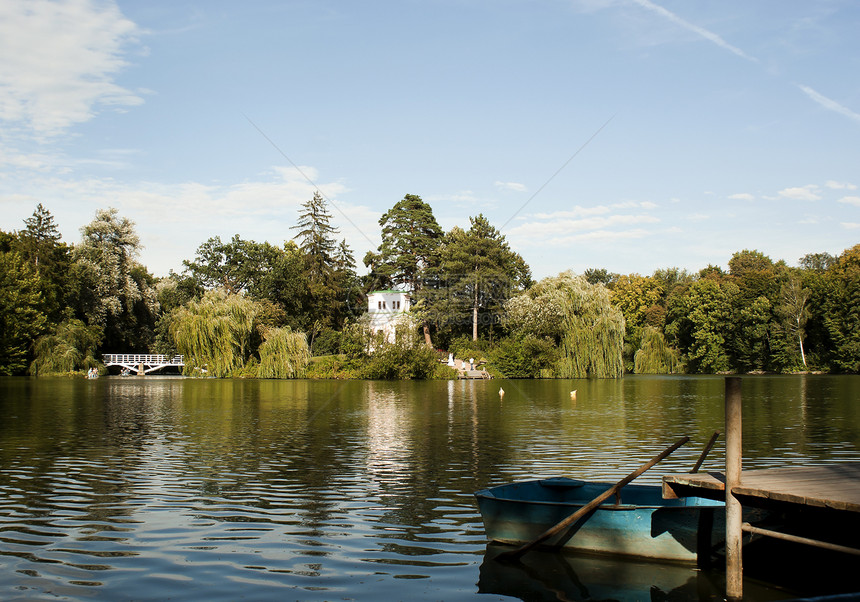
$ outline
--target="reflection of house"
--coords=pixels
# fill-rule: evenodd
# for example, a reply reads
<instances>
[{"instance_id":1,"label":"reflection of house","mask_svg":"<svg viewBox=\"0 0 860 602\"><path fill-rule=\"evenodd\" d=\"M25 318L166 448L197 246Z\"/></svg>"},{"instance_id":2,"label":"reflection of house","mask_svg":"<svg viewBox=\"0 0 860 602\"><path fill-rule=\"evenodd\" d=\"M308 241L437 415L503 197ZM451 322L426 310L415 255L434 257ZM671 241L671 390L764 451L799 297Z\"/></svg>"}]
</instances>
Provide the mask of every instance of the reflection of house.
<instances>
[{"instance_id":1,"label":"reflection of house","mask_svg":"<svg viewBox=\"0 0 860 602\"><path fill-rule=\"evenodd\" d=\"M410 298L408 294L402 291L391 290L373 291L368 294L368 313L370 317L370 327L373 333L382 332L390 343L394 341L396 324L400 322L404 313L410 310Z\"/></svg>"}]
</instances>

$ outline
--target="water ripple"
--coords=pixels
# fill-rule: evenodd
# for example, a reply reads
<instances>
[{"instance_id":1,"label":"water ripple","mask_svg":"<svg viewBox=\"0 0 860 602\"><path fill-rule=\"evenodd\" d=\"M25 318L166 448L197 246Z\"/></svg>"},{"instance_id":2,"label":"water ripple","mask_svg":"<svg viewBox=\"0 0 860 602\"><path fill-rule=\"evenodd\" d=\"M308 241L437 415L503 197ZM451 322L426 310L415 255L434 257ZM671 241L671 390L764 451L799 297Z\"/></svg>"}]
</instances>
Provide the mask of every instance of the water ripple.
<instances>
[{"instance_id":1,"label":"water ripple","mask_svg":"<svg viewBox=\"0 0 860 602\"><path fill-rule=\"evenodd\" d=\"M512 384L503 404L487 383L282 383L164 379L132 382L106 379L97 383L60 382L17 403L13 395L0 398L6 416L27 416L27 423L2 423L0 432L0 599L82 598L159 600L312 599L493 599L475 589L487 544L472 493L498 482L559 474L615 481L687 432L700 447L680 450L660 468L668 472L689 469L711 432L721 424L720 396L707 388L696 394L678 393L668 402L655 400L650 381L598 384L545 382ZM749 467L858 459L858 417L850 407L841 415L826 405L827 421L816 415L816 404L752 414ZM572 407L567 390L582 390L581 399ZM723 454L715 449L709 461L718 467ZM656 471L643 481L659 481Z\"/></svg>"}]
</instances>

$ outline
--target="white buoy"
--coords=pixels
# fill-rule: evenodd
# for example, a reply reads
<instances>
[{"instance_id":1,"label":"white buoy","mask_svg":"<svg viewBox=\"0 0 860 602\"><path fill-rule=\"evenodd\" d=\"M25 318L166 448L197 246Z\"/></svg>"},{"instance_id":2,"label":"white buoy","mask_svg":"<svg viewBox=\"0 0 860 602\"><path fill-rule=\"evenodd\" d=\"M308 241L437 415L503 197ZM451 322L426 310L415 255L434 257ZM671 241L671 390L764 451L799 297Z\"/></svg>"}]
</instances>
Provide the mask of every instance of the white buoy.
<instances>
[{"instance_id":1,"label":"white buoy","mask_svg":"<svg viewBox=\"0 0 860 602\"><path fill-rule=\"evenodd\" d=\"M574 390L570 392L570 396L571 400L576 400L577 392L577 390Z\"/></svg>"},{"instance_id":2,"label":"white buoy","mask_svg":"<svg viewBox=\"0 0 860 602\"><path fill-rule=\"evenodd\" d=\"M505 395L505 392L503 388L500 388L499 391L499 396L502 397Z\"/></svg>"}]
</instances>

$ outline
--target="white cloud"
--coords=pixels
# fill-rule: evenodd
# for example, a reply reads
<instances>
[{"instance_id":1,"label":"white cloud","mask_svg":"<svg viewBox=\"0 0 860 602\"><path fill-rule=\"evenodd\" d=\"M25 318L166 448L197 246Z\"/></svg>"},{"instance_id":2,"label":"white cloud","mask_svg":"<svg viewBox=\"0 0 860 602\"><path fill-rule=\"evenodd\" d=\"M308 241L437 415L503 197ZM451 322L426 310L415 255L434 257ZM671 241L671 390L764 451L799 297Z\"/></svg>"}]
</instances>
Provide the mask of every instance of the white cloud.
<instances>
[{"instance_id":1,"label":"white cloud","mask_svg":"<svg viewBox=\"0 0 860 602\"><path fill-rule=\"evenodd\" d=\"M506 191L521 192L527 192L527 187L521 183L513 182L507 182L495 181L494 186L500 190Z\"/></svg>"},{"instance_id":2,"label":"white cloud","mask_svg":"<svg viewBox=\"0 0 860 602\"><path fill-rule=\"evenodd\" d=\"M748 55L740 49L730 44L718 35L708 30L693 24L687 21L676 14L648 0L632 0L637 5L661 16L689 31L744 59L757 62L757 59Z\"/></svg>"},{"instance_id":3,"label":"white cloud","mask_svg":"<svg viewBox=\"0 0 860 602\"><path fill-rule=\"evenodd\" d=\"M0 2L0 101L0 121L28 130L37 136L49 136L58 134L75 124L92 119L98 105L114 107L134 106L144 102L139 95L114 83L113 77L127 64L123 57L124 47L135 39L139 32L135 24L124 17L114 2L106 0L29 0L25 2Z\"/></svg>"},{"instance_id":4,"label":"white cloud","mask_svg":"<svg viewBox=\"0 0 860 602\"><path fill-rule=\"evenodd\" d=\"M61 178L35 180L27 196L14 192L0 193L0 206L5 214L20 214L22 220L40 200L52 212L67 242L76 242L78 228L90 221L98 208L116 207L122 216L134 221L144 247L140 259L155 275L164 276L171 270L182 270L181 260L192 258L198 246L210 237L220 236L224 239L238 233L243 239L263 241L279 246L296 235L296 231L290 228L296 223L301 204L312 198L315 189L296 169L277 167L269 172L268 178L229 185L211 185L193 181L168 184L148 182L125 183L109 179L74 180ZM338 182L319 183L320 191L329 199L333 225L339 229L338 239L344 238L354 251L360 268L363 254L379 245L379 213L338 199L348 190ZM300 170L316 181L319 177L315 169L303 166Z\"/></svg>"},{"instance_id":5,"label":"white cloud","mask_svg":"<svg viewBox=\"0 0 860 602\"><path fill-rule=\"evenodd\" d=\"M594 217L579 219L562 219L558 218L548 221L532 222L520 225L510 230L508 236L512 239L525 240L519 244L543 245L549 241L559 242L585 238L591 236L596 232L606 232L609 228L631 226L652 223L658 223L660 220L652 216L646 215L613 215L605 217ZM626 230L621 229L618 234ZM600 237L606 237L603 233Z\"/></svg>"},{"instance_id":6,"label":"white cloud","mask_svg":"<svg viewBox=\"0 0 860 602\"><path fill-rule=\"evenodd\" d=\"M779 191L778 195L781 197L793 200L812 201L820 200L822 198L817 191L819 186L813 185L806 185L808 186L796 187L790 187Z\"/></svg>"},{"instance_id":7,"label":"white cloud","mask_svg":"<svg viewBox=\"0 0 860 602\"><path fill-rule=\"evenodd\" d=\"M538 242L527 238L516 239L519 247L539 246L543 248L552 247L568 247L576 243L591 242L606 242L644 238L656 234L656 232L640 228L620 230L599 229L580 233L572 233L565 235L546 236ZM514 239L511 235L509 238Z\"/></svg>"},{"instance_id":8,"label":"white cloud","mask_svg":"<svg viewBox=\"0 0 860 602\"><path fill-rule=\"evenodd\" d=\"M438 208L441 214L444 210L452 207L461 208L465 207L470 210L478 206L484 206L487 204L477 197L473 191L469 190L463 190L458 192L424 196L425 201L434 206L434 210Z\"/></svg>"},{"instance_id":9,"label":"white cloud","mask_svg":"<svg viewBox=\"0 0 860 602\"><path fill-rule=\"evenodd\" d=\"M825 109L835 112L847 117L855 122L860 123L860 114L859 114L831 99L826 97L810 87L800 84L796 84L806 95Z\"/></svg>"},{"instance_id":10,"label":"white cloud","mask_svg":"<svg viewBox=\"0 0 860 602\"><path fill-rule=\"evenodd\" d=\"M848 204L860 207L860 196L846 196L838 200L839 204L840 203Z\"/></svg>"},{"instance_id":11,"label":"white cloud","mask_svg":"<svg viewBox=\"0 0 860 602\"><path fill-rule=\"evenodd\" d=\"M547 213L538 213L533 216L535 219L546 220L554 220L570 218L575 218L594 215L601 215L611 212L610 208L605 206L586 207L576 206L569 210L563 210Z\"/></svg>"},{"instance_id":12,"label":"white cloud","mask_svg":"<svg viewBox=\"0 0 860 602\"><path fill-rule=\"evenodd\" d=\"M843 228L851 230L860 229L860 223L854 222L843 222L840 224Z\"/></svg>"},{"instance_id":13,"label":"white cloud","mask_svg":"<svg viewBox=\"0 0 860 602\"><path fill-rule=\"evenodd\" d=\"M30 170L36 172L46 172L57 166L57 162L56 157L43 153L29 153L10 148L4 148L0 147L0 167L8 167L14 169L21 169ZM0 178L4 177L3 170L0 170Z\"/></svg>"},{"instance_id":14,"label":"white cloud","mask_svg":"<svg viewBox=\"0 0 860 602\"><path fill-rule=\"evenodd\" d=\"M825 186L828 188L838 190L856 190L858 186L851 183L832 181L834 180L830 180L825 183Z\"/></svg>"},{"instance_id":15,"label":"white cloud","mask_svg":"<svg viewBox=\"0 0 860 602\"><path fill-rule=\"evenodd\" d=\"M624 201L622 202L616 203L611 206L614 209L643 208L641 209L654 209L658 207L658 205L652 202L648 201Z\"/></svg>"},{"instance_id":16,"label":"white cloud","mask_svg":"<svg viewBox=\"0 0 860 602\"><path fill-rule=\"evenodd\" d=\"M751 194L747 193L737 193L728 196L729 199L736 200L742 200L751 201L755 200L755 196Z\"/></svg>"}]
</instances>

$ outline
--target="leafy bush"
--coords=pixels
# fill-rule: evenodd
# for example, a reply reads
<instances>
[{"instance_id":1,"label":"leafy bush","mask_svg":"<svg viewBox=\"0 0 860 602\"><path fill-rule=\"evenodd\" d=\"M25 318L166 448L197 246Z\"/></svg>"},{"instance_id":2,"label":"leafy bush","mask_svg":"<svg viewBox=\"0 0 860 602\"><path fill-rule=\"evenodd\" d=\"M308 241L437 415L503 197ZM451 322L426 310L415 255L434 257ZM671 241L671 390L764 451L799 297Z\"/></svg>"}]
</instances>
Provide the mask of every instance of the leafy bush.
<instances>
[{"instance_id":1,"label":"leafy bush","mask_svg":"<svg viewBox=\"0 0 860 602\"><path fill-rule=\"evenodd\" d=\"M341 343L341 333L329 328L324 328L313 340L312 355L317 356L331 355L339 352Z\"/></svg>"},{"instance_id":2,"label":"leafy bush","mask_svg":"<svg viewBox=\"0 0 860 602\"><path fill-rule=\"evenodd\" d=\"M304 374L304 378L315 379L355 379L360 378L359 373L359 366L356 360L351 360L341 353L340 355L329 355L312 357L310 362L306 368Z\"/></svg>"},{"instance_id":3,"label":"leafy bush","mask_svg":"<svg viewBox=\"0 0 860 602\"><path fill-rule=\"evenodd\" d=\"M546 376L559 359L559 351L552 342L546 339L529 334L509 337L501 340L498 344L490 353L490 364L506 378L535 378Z\"/></svg>"},{"instance_id":4,"label":"leafy bush","mask_svg":"<svg viewBox=\"0 0 860 602\"><path fill-rule=\"evenodd\" d=\"M347 361L342 371L356 374L358 378L387 380L406 379L452 378L456 373L439 361L436 351L428 348L420 342L414 321L404 318L401 324L397 324L393 341L386 339L382 332L372 332L366 319L346 325L342 333L341 349Z\"/></svg>"},{"instance_id":5,"label":"leafy bush","mask_svg":"<svg viewBox=\"0 0 860 602\"><path fill-rule=\"evenodd\" d=\"M454 354L455 358L466 360L470 358L475 359L476 363L481 359L485 359L487 355L487 351L490 346L488 342L482 340L474 341L469 336L461 336L452 340L447 351Z\"/></svg>"},{"instance_id":6,"label":"leafy bush","mask_svg":"<svg viewBox=\"0 0 860 602\"><path fill-rule=\"evenodd\" d=\"M436 377L436 369L440 364L436 357L435 351L420 345L405 345L397 343L384 343L371 354L361 372L363 378L372 379L428 379Z\"/></svg>"}]
</instances>

